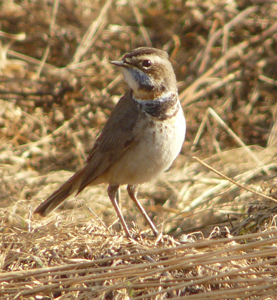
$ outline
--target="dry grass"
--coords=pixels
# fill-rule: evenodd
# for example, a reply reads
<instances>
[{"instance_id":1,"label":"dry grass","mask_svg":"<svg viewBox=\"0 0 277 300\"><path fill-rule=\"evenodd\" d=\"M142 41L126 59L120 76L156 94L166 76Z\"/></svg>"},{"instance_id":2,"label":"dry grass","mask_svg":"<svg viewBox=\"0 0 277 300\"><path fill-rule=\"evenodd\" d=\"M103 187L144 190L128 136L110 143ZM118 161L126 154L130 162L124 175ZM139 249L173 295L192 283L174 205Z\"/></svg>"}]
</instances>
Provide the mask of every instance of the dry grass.
<instances>
[{"instance_id":1,"label":"dry grass","mask_svg":"<svg viewBox=\"0 0 277 300\"><path fill-rule=\"evenodd\" d=\"M38 226L27 232L13 230L5 235L4 245L6 246L5 261L1 261L2 268L10 272L0 273L0 280L2 288L2 299L25 299L36 296L38 300L48 295L53 298L68 299L76 298L81 299L139 299L172 298L184 296L189 299L203 299L203 293L208 293L210 299L224 299L245 298L254 296L274 295L276 290L276 251L277 233L276 229L249 235L216 239L210 239L203 241L196 241L193 235L187 237L187 241L181 244L169 236L165 236L159 241L151 241L140 236L137 241L129 240L117 235L111 235L99 227L88 226L80 228L67 224L56 226L46 227Z\"/></svg>"},{"instance_id":2,"label":"dry grass","mask_svg":"<svg viewBox=\"0 0 277 300\"><path fill-rule=\"evenodd\" d=\"M0 299L158 299L183 297L187 299L275 299L276 281L276 199L277 106L276 102L277 36L277 4L273 1L161 1L83 1L63 0L50 2L40 1L15 2L4 0L0 5L0 141L0 198L1 202ZM123 190L121 197L123 212L137 239L129 240L122 235L104 185L87 188L79 197L67 200L62 207L43 220L32 215L34 208L83 164L92 145L115 104L126 89L120 71L108 62L143 44L168 50L179 82L180 97L187 121L187 136L181 153L171 169L156 181L143 185L140 190L140 198L154 221L165 234L156 241L149 236L149 229Z\"/></svg>"}]
</instances>

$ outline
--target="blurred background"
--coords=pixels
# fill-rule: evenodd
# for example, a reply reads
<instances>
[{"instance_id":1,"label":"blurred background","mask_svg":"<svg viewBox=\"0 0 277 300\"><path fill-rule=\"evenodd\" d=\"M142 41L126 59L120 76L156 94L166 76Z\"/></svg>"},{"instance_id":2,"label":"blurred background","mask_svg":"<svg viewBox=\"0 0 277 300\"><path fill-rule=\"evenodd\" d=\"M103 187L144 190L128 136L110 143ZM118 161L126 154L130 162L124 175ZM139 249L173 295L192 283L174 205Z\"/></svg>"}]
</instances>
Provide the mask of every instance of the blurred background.
<instances>
[{"instance_id":1,"label":"blurred background","mask_svg":"<svg viewBox=\"0 0 277 300\"><path fill-rule=\"evenodd\" d=\"M181 234L201 231L207 237L214 227L227 228L235 235L260 230L273 224L276 211L274 202L236 185L195 160L195 156L226 176L256 192L275 198L276 147L277 43L277 5L275 1L243 0L230 1L202 0L183 1L179 0L98 1L94 0L26 1L2 0L0 6L0 214L3 227L16 226L22 228L29 226L34 208L83 165L92 146L115 105L127 88L120 70L109 63L135 48L142 46L151 46L167 51L177 76L180 98L187 122L187 134L181 153L169 171L155 181L142 185L140 189L139 198L156 225L165 232L177 236ZM77 198L72 197L42 222L51 222L60 218L80 224L90 224L96 231L99 226L111 226L115 229L116 215L106 193L107 186L101 185L85 189ZM123 186L120 203L129 226L147 230L148 227L127 195Z\"/></svg>"}]
</instances>

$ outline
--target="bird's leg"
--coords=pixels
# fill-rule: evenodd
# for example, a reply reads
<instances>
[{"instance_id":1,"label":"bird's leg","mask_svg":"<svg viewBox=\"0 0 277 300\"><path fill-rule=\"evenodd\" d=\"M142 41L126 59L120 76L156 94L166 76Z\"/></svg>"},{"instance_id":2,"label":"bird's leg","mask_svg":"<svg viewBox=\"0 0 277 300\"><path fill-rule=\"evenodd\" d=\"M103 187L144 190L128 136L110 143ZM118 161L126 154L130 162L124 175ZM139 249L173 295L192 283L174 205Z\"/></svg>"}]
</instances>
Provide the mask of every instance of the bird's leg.
<instances>
[{"instance_id":1,"label":"bird's leg","mask_svg":"<svg viewBox=\"0 0 277 300\"><path fill-rule=\"evenodd\" d=\"M116 195L116 200L118 204L119 205L120 205L120 201L121 195L120 188L118 188Z\"/></svg>"},{"instance_id":2,"label":"bird's leg","mask_svg":"<svg viewBox=\"0 0 277 300\"><path fill-rule=\"evenodd\" d=\"M127 237L131 237L131 235L128 228L123 216L120 209L118 205L118 203L116 199L116 195L119 188L119 185L115 185L117 186L109 186L107 191L108 193L108 195L116 211L118 218L119 218L125 232L127 236Z\"/></svg>"},{"instance_id":3,"label":"bird's leg","mask_svg":"<svg viewBox=\"0 0 277 300\"><path fill-rule=\"evenodd\" d=\"M147 214L143 207L140 203L137 198L138 186L139 185L128 185L127 188L128 193L133 202L134 202L139 209L142 214L150 226L155 236L158 236L159 234L158 230L157 229Z\"/></svg>"}]
</instances>

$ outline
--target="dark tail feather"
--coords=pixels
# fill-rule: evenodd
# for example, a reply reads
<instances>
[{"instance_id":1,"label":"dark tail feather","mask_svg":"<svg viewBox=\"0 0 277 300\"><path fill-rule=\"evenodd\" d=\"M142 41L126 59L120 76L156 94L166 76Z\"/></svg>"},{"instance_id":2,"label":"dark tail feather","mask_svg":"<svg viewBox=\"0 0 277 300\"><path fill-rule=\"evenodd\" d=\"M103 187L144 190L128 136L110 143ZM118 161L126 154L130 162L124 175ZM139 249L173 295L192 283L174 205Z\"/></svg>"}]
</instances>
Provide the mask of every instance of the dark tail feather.
<instances>
[{"instance_id":1,"label":"dark tail feather","mask_svg":"<svg viewBox=\"0 0 277 300\"><path fill-rule=\"evenodd\" d=\"M78 189L84 172L84 169L82 169L76 173L70 178L58 189L42 203L35 209L34 213L40 214L41 216L45 216L57 207L69 196L76 190Z\"/></svg>"}]
</instances>

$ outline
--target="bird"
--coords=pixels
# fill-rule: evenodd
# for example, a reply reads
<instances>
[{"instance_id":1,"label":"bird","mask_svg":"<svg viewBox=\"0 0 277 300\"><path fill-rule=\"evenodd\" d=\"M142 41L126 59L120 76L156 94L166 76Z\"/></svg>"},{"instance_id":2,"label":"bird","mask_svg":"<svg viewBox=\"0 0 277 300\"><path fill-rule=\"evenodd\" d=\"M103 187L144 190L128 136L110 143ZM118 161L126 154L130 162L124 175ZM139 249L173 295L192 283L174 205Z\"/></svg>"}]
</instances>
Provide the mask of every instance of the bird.
<instances>
[{"instance_id":1,"label":"bird","mask_svg":"<svg viewBox=\"0 0 277 300\"><path fill-rule=\"evenodd\" d=\"M35 209L34 213L45 216L56 208L70 195L74 192L78 194L89 185L108 184L107 193L121 223L127 237L132 237L118 204L116 197L120 185L127 185L127 190L130 198L136 205L150 226L155 236L159 236L159 232L139 201L137 196L139 185L152 180L168 169L180 152L185 139L186 129L186 120L179 100L176 77L167 52L156 48L148 47L139 47L124 55L121 60L110 63L121 68L129 89L116 104L101 133L96 140L88 156L84 166L71 177Z\"/></svg>"}]
</instances>

